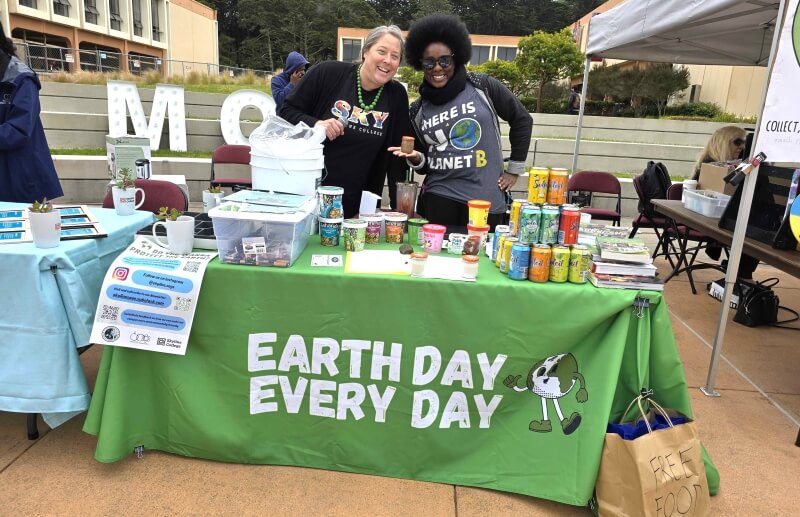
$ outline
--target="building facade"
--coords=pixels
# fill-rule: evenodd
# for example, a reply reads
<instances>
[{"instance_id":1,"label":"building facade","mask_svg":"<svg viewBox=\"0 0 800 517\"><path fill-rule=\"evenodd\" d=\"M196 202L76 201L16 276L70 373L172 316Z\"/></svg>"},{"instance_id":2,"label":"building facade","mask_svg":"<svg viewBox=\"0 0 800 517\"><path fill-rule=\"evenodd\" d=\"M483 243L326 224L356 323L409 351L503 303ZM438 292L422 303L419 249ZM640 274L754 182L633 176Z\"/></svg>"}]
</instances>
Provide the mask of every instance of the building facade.
<instances>
[{"instance_id":1,"label":"building facade","mask_svg":"<svg viewBox=\"0 0 800 517\"><path fill-rule=\"evenodd\" d=\"M219 58L216 11L193 0L0 0L0 18L7 33L17 44L18 53L25 57L34 69L41 72L68 71L126 71L137 75L156 68L167 76L183 70L187 63L218 64Z\"/></svg>"},{"instance_id":2,"label":"building facade","mask_svg":"<svg viewBox=\"0 0 800 517\"><path fill-rule=\"evenodd\" d=\"M518 51L518 43L521 38L516 36L500 36L471 34L472 45L472 57L469 64L478 65L490 60L500 59L510 61L514 59ZM361 56L361 50L369 29L339 27L337 34L337 60L348 62L360 61ZM403 31L404 38L408 31Z\"/></svg>"}]
</instances>

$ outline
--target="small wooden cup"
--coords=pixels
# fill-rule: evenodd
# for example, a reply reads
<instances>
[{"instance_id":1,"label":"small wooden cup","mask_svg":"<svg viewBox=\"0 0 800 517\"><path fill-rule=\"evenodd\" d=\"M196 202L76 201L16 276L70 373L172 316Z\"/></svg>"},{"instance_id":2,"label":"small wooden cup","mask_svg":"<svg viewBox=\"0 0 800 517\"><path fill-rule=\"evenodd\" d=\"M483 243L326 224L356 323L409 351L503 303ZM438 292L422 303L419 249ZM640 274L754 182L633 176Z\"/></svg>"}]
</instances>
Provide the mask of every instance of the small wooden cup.
<instances>
[{"instance_id":1,"label":"small wooden cup","mask_svg":"<svg viewBox=\"0 0 800 517\"><path fill-rule=\"evenodd\" d=\"M407 136L403 136L401 143L401 151L406 154L411 154L414 150L414 137Z\"/></svg>"}]
</instances>

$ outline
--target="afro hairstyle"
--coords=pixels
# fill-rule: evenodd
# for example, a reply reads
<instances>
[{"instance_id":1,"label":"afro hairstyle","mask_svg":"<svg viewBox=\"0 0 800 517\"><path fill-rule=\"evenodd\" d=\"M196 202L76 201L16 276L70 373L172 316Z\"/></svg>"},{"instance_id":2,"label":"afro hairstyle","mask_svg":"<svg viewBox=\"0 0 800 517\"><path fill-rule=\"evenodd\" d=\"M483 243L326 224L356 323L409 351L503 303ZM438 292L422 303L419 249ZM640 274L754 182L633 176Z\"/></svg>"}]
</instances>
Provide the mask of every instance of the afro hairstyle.
<instances>
[{"instance_id":1,"label":"afro hairstyle","mask_svg":"<svg viewBox=\"0 0 800 517\"><path fill-rule=\"evenodd\" d=\"M429 44L439 42L449 46L454 56L454 60L457 66L462 66L468 63L471 58L472 45L467 28L458 16L436 13L424 17L412 24L406 38L405 46L406 54L406 62L416 70L422 70L422 57L425 49Z\"/></svg>"}]
</instances>

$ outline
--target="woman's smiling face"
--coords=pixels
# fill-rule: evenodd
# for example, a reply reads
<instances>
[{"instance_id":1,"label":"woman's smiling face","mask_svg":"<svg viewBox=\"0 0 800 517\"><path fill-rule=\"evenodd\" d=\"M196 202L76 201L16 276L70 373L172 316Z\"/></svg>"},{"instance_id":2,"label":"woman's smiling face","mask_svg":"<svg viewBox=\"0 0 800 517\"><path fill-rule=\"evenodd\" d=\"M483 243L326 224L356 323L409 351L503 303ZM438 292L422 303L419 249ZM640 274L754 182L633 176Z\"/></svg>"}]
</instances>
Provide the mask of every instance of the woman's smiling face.
<instances>
[{"instance_id":1,"label":"woman's smiling face","mask_svg":"<svg viewBox=\"0 0 800 517\"><path fill-rule=\"evenodd\" d=\"M436 88L441 88L445 86L454 75L455 67L451 49L445 44L439 42L435 42L428 45L425 49L422 57L424 76L427 82L432 86ZM449 66L442 67L440 61L442 57L449 58ZM427 60L428 64L433 63L433 67L429 69L425 65ZM448 62L448 59L443 60Z\"/></svg>"},{"instance_id":2,"label":"woman's smiling face","mask_svg":"<svg viewBox=\"0 0 800 517\"><path fill-rule=\"evenodd\" d=\"M362 83L365 89L370 90L376 89L392 80L399 66L401 57L401 43L398 38L390 34L384 34L368 49L363 52L363 61L361 73L362 79Z\"/></svg>"}]
</instances>

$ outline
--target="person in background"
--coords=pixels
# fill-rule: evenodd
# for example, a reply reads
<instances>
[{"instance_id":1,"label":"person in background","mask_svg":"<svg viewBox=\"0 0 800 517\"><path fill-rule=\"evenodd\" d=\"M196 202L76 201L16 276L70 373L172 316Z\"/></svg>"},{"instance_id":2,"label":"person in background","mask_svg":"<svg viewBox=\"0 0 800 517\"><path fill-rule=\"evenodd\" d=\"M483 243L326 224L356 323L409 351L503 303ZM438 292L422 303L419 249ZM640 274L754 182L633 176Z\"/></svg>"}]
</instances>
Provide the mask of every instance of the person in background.
<instances>
[{"instance_id":1,"label":"person in background","mask_svg":"<svg viewBox=\"0 0 800 517\"><path fill-rule=\"evenodd\" d=\"M712 135L698 158L692 179L697 180L700 174L700 168L703 163L724 162L742 159L742 155L745 147L747 134L745 130L737 126L725 126L716 130Z\"/></svg>"},{"instance_id":2,"label":"person in background","mask_svg":"<svg viewBox=\"0 0 800 517\"><path fill-rule=\"evenodd\" d=\"M6 35L0 23L0 201L29 203L61 197L63 192L49 150L40 116L39 91L41 87L38 77L32 70L16 57L14 44Z\"/></svg>"},{"instance_id":3,"label":"person in background","mask_svg":"<svg viewBox=\"0 0 800 517\"><path fill-rule=\"evenodd\" d=\"M747 134L745 130L737 126L725 126L716 130L712 135L698 158L692 179L698 180L700 175L700 168L703 163L723 162L732 161L744 158L742 155L745 147ZM753 281L753 274L758 265L758 260L743 253L740 258L737 280ZM717 261L721 255L722 246L709 245L706 249L706 255ZM724 278L715 282L724 286Z\"/></svg>"},{"instance_id":4,"label":"person in background","mask_svg":"<svg viewBox=\"0 0 800 517\"><path fill-rule=\"evenodd\" d=\"M499 81L485 74L467 73L465 66L471 58L471 42L467 28L457 16L436 13L417 20L410 28L406 42L407 63L417 70L424 70L424 79L419 88L420 97L410 106L412 122L417 138L417 149L411 154L405 154L398 148L389 148L395 155L404 157L417 172L426 175L416 210L430 222L457 227L466 227L468 220L468 200L483 199L491 202L488 224L491 228L504 222L507 208L506 193L516 182L518 175L526 171L525 163L531 141L532 117L516 97ZM511 151L508 169L504 171L499 118L509 122Z\"/></svg>"},{"instance_id":5,"label":"person in background","mask_svg":"<svg viewBox=\"0 0 800 517\"><path fill-rule=\"evenodd\" d=\"M580 86L574 86L570 91L567 104L567 113L575 115L579 114L580 108L581 99L580 90Z\"/></svg>"},{"instance_id":6,"label":"person in background","mask_svg":"<svg viewBox=\"0 0 800 517\"><path fill-rule=\"evenodd\" d=\"M293 124L301 123L324 128L327 138L323 145L327 174L322 184L344 188L343 205L345 218L354 217L358 212L362 191L367 190L381 196L388 172L392 178L400 178L407 167L404 160L395 157L386 149L392 145L400 145L403 136L411 134L407 92L401 84L393 79L403 57L403 41L400 29L393 25L373 28L364 41L360 65L329 60L315 65L286 99L278 115ZM395 207L395 185L392 181L389 185L390 199Z\"/></svg>"},{"instance_id":7,"label":"person in background","mask_svg":"<svg viewBox=\"0 0 800 517\"><path fill-rule=\"evenodd\" d=\"M272 95L276 105L276 113L279 113L285 98L296 86L307 70L309 63L303 55L295 51L291 51L286 59L286 64L284 70L272 78L271 85Z\"/></svg>"}]
</instances>

